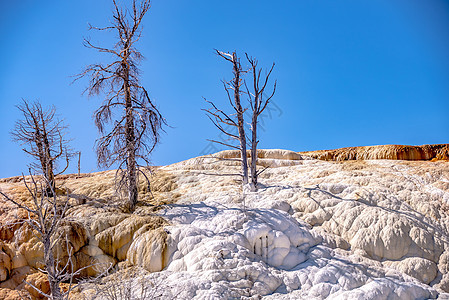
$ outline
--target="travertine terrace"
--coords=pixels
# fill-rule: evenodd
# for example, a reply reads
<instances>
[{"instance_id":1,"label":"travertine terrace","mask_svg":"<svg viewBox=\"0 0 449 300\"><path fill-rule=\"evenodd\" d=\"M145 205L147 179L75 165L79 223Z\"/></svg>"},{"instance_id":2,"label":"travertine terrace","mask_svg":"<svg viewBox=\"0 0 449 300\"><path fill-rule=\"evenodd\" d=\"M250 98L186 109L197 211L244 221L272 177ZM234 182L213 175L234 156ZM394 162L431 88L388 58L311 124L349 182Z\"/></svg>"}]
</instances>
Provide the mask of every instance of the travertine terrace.
<instances>
[{"instance_id":1,"label":"travertine terrace","mask_svg":"<svg viewBox=\"0 0 449 300\"><path fill-rule=\"evenodd\" d=\"M382 146L301 153L283 150L259 150L260 168L268 167L261 175L259 192L253 193L239 184L236 152L226 151L154 169L151 177L152 195L142 180L140 191L142 202L133 215L122 212L117 196L113 192L113 171L78 176L72 175L59 178L62 194L79 195L72 199L64 229L74 246L74 259L78 268L93 261L115 266L110 276L81 286L73 296L77 298L107 298L101 289L128 289L137 295L166 299L232 299L265 297L269 299L420 299L449 297L449 251L449 164L447 160L447 146L421 146L427 150L404 150L404 146ZM13 225L13 221L26 216L2 201L2 219L0 263L0 297L15 297L12 289L23 290L25 295L37 296L21 282L27 278L45 289L45 278L37 271L41 256L40 247L28 229ZM0 188L12 196L27 199L19 177L1 180ZM92 276L102 270L90 267L84 274Z\"/></svg>"}]
</instances>

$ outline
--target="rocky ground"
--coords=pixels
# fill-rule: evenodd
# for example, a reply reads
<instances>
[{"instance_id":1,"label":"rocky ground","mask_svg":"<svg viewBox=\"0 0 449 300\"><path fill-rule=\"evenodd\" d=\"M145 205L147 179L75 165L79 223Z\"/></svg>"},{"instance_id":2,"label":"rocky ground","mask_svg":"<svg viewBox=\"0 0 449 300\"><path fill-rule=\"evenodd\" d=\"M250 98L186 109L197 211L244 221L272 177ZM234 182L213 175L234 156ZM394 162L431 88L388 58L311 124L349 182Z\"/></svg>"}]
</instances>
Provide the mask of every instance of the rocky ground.
<instances>
[{"instance_id":1,"label":"rocky ground","mask_svg":"<svg viewBox=\"0 0 449 300\"><path fill-rule=\"evenodd\" d=\"M85 270L82 277L92 277L102 272L105 266L113 266L110 275L82 285L73 294L73 299L113 299L111 291L122 298L131 293L137 299L232 299L265 297L269 299L408 299L449 298L449 205L449 161L414 161L379 159L334 161L336 154L297 153L283 150L264 150L259 152L261 169L267 167L260 177L260 186L257 194L241 188L237 174L239 170L234 151L220 152L213 156L201 157L154 169L150 177L152 193L148 190L146 181L142 180L139 191L142 201L134 214L125 213L113 190L114 171L59 177L60 195L73 195L63 228L73 248L72 260L78 269L93 263L97 264ZM3 201L0 208L2 224L0 228L0 298L17 299L17 291L28 297L37 298L38 294L23 283L24 278L46 290L45 276L38 271L42 257L42 248L30 230L16 223L27 215ZM10 178L0 181L0 189L16 199L29 202L21 178ZM58 251L61 257L67 254L62 244ZM339 151L339 157L352 156Z\"/></svg>"}]
</instances>

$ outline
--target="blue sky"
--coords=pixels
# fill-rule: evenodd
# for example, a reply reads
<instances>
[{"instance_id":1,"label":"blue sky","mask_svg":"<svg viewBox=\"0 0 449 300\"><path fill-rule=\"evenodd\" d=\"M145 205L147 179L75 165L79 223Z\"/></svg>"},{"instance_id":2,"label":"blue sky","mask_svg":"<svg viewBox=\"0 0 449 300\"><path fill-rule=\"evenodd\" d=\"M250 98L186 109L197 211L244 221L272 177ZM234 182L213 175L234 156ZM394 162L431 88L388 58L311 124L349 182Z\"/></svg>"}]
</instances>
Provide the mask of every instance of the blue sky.
<instances>
[{"instance_id":1,"label":"blue sky","mask_svg":"<svg viewBox=\"0 0 449 300\"><path fill-rule=\"evenodd\" d=\"M298 151L381 144L428 144L449 142L449 2L440 0L319 1L315 0L285 1L268 1L154 0L143 22L143 36L138 47L147 59L141 63L142 81L170 125L151 157L155 165L164 165L197 156L208 147L207 139L215 139L219 134L201 110L206 107L202 96L225 108L227 103L220 79L231 79L230 65L212 53L214 48L226 51L236 50L242 57L245 51L258 58L260 65L267 67L276 62L273 78L277 79L278 86L271 115L266 115L260 137L261 148L280 148ZM92 41L105 46L113 45L114 34L88 32L88 21L95 26L107 25L111 17L111 0L48 1L0 1L0 34L2 38L0 50L0 141L0 177L19 175L26 170L30 160L10 138L9 134L20 114L14 106L23 98L31 100L39 99L45 105L53 104L69 126L73 149L82 151L82 172L98 171L93 146L98 135L91 114L100 104L102 98L82 96L87 81L72 83L71 76L80 72L86 64L109 61L107 55L100 55L82 45L83 37L91 37Z\"/></svg>"}]
</instances>

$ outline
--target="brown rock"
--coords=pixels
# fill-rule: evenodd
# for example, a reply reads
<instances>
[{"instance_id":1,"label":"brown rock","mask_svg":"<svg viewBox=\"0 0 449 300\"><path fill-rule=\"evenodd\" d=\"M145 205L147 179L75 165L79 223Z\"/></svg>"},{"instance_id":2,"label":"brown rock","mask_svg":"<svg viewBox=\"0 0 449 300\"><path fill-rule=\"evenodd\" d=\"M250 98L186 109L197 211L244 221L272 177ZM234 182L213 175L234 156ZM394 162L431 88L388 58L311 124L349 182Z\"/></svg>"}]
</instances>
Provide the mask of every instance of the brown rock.
<instances>
[{"instance_id":1,"label":"brown rock","mask_svg":"<svg viewBox=\"0 0 449 300\"><path fill-rule=\"evenodd\" d=\"M28 264L26 258L23 254L19 253L18 253L12 257L11 265L12 269L16 269L27 265Z\"/></svg>"},{"instance_id":2,"label":"brown rock","mask_svg":"<svg viewBox=\"0 0 449 300\"><path fill-rule=\"evenodd\" d=\"M148 226L144 226L136 232L136 236L130 247L127 257L129 262L133 265L141 267L151 272L159 272L167 265L169 256L167 252L167 240L168 236L166 232L163 228L159 228L151 230Z\"/></svg>"},{"instance_id":3,"label":"brown rock","mask_svg":"<svg viewBox=\"0 0 449 300\"><path fill-rule=\"evenodd\" d=\"M11 260L9 256L7 254L0 250L0 282L4 281L9 278L8 277L11 269Z\"/></svg>"},{"instance_id":4,"label":"brown rock","mask_svg":"<svg viewBox=\"0 0 449 300\"><path fill-rule=\"evenodd\" d=\"M26 281L34 286L44 293L49 294L50 290L50 287L48 279L46 275L42 273L39 272L28 275L26 278ZM31 295L37 299L44 299L45 297L35 289L29 285L27 283L24 287Z\"/></svg>"},{"instance_id":5,"label":"brown rock","mask_svg":"<svg viewBox=\"0 0 449 300\"><path fill-rule=\"evenodd\" d=\"M76 254L77 268L78 270L84 268L79 275L82 277L89 276L89 277L93 276L97 276L108 270L113 267L117 263L116 259L108 255L102 254L98 254L94 256L88 255L83 249L87 247L84 247L81 251Z\"/></svg>"},{"instance_id":6,"label":"brown rock","mask_svg":"<svg viewBox=\"0 0 449 300\"><path fill-rule=\"evenodd\" d=\"M87 234L85 228L80 224L76 222L67 222L61 226L58 233L61 237L57 244L55 248L55 255L58 257L67 257L71 251L71 255L77 252L86 244L87 240Z\"/></svg>"},{"instance_id":7,"label":"brown rock","mask_svg":"<svg viewBox=\"0 0 449 300\"><path fill-rule=\"evenodd\" d=\"M161 227L165 222L161 217L148 216L144 217L132 215L115 226L111 227L96 235L94 239L98 242L98 246L107 254L118 259L120 261L125 259L131 241L135 232L144 225L148 225L153 228Z\"/></svg>"},{"instance_id":8,"label":"brown rock","mask_svg":"<svg viewBox=\"0 0 449 300\"><path fill-rule=\"evenodd\" d=\"M17 284L18 285L22 283L28 274L32 273L32 268L28 266L25 266L20 268L12 270L11 275L11 277Z\"/></svg>"},{"instance_id":9,"label":"brown rock","mask_svg":"<svg viewBox=\"0 0 449 300\"><path fill-rule=\"evenodd\" d=\"M0 239L3 240L10 240L13 238L14 234L14 226L13 226L6 224L1 224L0 227Z\"/></svg>"},{"instance_id":10,"label":"brown rock","mask_svg":"<svg viewBox=\"0 0 449 300\"><path fill-rule=\"evenodd\" d=\"M107 229L108 228L115 226L121 222L128 217L126 214L120 213L103 212L99 213L95 213L95 218L91 219L90 230L93 236Z\"/></svg>"},{"instance_id":11,"label":"brown rock","mask_svg":"<svg viewBox=\"0 0 449 300\"><path fill-rule=\"evenodd\" d=\"M0 288L15 289L21 284L22 284L24 280L28 274L32 273L33 269L32 270L29 266L26 266L19 268L11 270L10 279L0 283Z\"/></svg>"},{"instance_id":12,"label":"brown rock","mask_svg":"<svg viewBox=\"0 0 449 300\"><path fill-rule=\"evenodd\" d=\"M31 236L29 240L28 241L21 244L18 253L23 254L27 262L27 265L34 268L42 268L44 267L43 262L43 258L44 250L43 245L36 236Z\"/></svg>"},{"instance_id":13,"label":"brown rock","mask_svg":"<svg viewBox=\"0 0 449 300\"><path fill-rule=\"evenodd\" d=\"M19 292L15 290L7 288L0 288L0 299L7 300L18 300L29 299L28 295L29 294L22 291Z\"/></svg>"},{"instance_id":14,"label":"brown rock","mask_svg":"<svg viewBox=\"0 0 449 300\"><path fill-rule=\"evenodd\" d=\"M11 244L5 243L3 243L0 249L4 252L11 258L14 256L15 249L14 248Z\"/></svg>"},{"instance_id":15,"label":"brown rock","mask_svg":"<svg viewBox=\"0 0 449 300\"><path fill-rule=\"evenodd\" d=\"M409 145L383 145L375 146L353 147L349 147L331 150L325 150L302 152L300 153L317 159L331 161L360 160L386 159L395 160L449 160L449 144L438 144L436 145L408 146Z\"/></svg>"},{"instance_id":16,"label":"brown rock","mask_svg":"<svg viewBox=\"0 0 449 300\"><path fill-rule=\"evenodd\" d=\"M0 289L4 288L5 289L15 290L14 289L19 285L15 282L16 281L12 278L0 283ZM2 299L1 296L0 299Z\"/></svg>"}]
</instances>

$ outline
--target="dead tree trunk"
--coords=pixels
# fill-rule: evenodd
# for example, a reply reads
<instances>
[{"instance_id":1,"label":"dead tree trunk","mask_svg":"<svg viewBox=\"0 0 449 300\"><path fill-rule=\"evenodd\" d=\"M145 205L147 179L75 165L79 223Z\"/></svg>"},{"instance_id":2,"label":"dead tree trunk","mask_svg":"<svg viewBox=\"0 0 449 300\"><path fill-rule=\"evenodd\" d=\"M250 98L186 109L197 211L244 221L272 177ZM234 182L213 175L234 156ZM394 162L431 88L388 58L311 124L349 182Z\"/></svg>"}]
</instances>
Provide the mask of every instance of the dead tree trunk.
<instances>
[{"instance_id":1,"label":"dead tree trunk","mask_svg":"<svg viewBox=\"0 0 449 300\"><path fill-rule=\"evenodd\" d=\"M44 126L43 131L44 156L46 165L46 171L45 175L48 183L48 186L46 190L47 194L50 197L54 195L52 193L56 191L55 182L55 176L53 171L54 167L53 161L51 153L51 147L49 142L48 135L46 132L46 128Z\"/></svg>"},{"instance_id":2,"label":"dead tree trunk","mask_svg":"<svg viewBox=\"0 0 449 300\"><path fill-rule=\"evenodd\" d=\"M124 84L125 100L125 112L126 116L125 129L126 142L127 162L127 178L128 200L129 210L134 211L136 205L138 200L137 177L137 171L135 151L136 152L134 123L133 106L129 83L130 80L129 75L129 67L126 61L128 58L128 51L124 50L124 59L122 63L122 67L124 72L123 80ZM125 50L130 46L125 44Z\"/></svg>"},{"instance_id":3,"label":"dead tree trunk","mask_svg":"<svg viewBox=\"0 0 449 300\"><path fill-rule=\"evenodd\" d=\"M248 170L246 148L246 137L244 127L244 119L243 115L244 111L241 105L240 96L241 95L240 90L241 81L240 77L241 71L241 66L238 58L235 52L232 55L233 70L234 76L233 82L234 94L234 99L237 116L238 124L238 129L240 144L241 157L242 161L241 160L243 186L248 183Z\"/></svg>"},{"instance_id":4,"label":"dead tree trunk","mask_svg":"<svg viewBox=\"0 0 449 300\"><path fill-rule=\"evenodd\" d=\"M55 260L52 247L51 246L51 235L46 234L44 233L43 237L44 237L43 241L44 251L44 262L45 266L48 276L49 283L51 296L51 299L63 299L63 294L60 287L60 279L56 278L55 274L57 274L57 263Z\"/></svg>"},{"instance_id":5,"label":"dead tree trunk","mask_svg":"<svg viewBox=\"0 0 449 300\"><path fill-rule=\"evenodd\" d=\"M79 177L81 172L79 171L81 170L80 166L81 152L80 150L78 153L78 175Z\"/></svg>"},{"instance_id":6,"label":"dead tree trunk","mask_svg":"<svg viewBox=\"0 0 449 300\"><path fill-rule=\"evenodd\" d=\"M239 145L238 147L229 144L214 140L210 141L217 143L236 149L240 150L242 175L242 184L245 185L248 183L248 172L246 136L244 126L244 113L245 111L242 106L240 98L242 81L241 77L242 71L241 65L236 53L235 51L232 54L223 52L216 50L217 54L226 60L232 63L234 78L229 82L224 82L224 86L231 106L235 112L235 118L230 116L223 111L217 108L214 103L206 100L211 105L213 109L204 109L213 123L221 132L233 139L238 140ZM224 126L236 127L238 134L234 134L230 129ZM233 90L233 97L231 100L230 90Z\"/></svg>"},{"instance_id":7,"label":"dead tree trunk","mask_svg":"<svg viewBox=\"0 0 449 300\"><path fill-rule=\"evenodd\" d=\"M252 89L250 90L245 82L245 85L249 99L252 117L251 120L251 129L252 133L251 138L251 163L250 167L251 173L251 191L257 191L258 176L261 172L257 170L257 148L259 141L257 137L257 132L258 118L265 109L274 95L276 88L276 83L275 81L272 93L264 99L264 93L272 71L274 67L274 63L262 81L262 86L260 81L262 69L257 68L258 61L250 57L246 54L247 59L250 65L250 70L252 77Z\"/></svg>"},{"instance_id":8,"label":"dead tree trunk","mask_svg":"<svg viewBox=\"0 0 449 300\"><path fill-rule=\"evenodd\" d=\"M250 167L251 175L251 191L257 191L258 176L257 171L257 145L259 141L257 139L257 114L252 113L251 128L252 133L251 138L251 163Z\"/></svg>"}]
</instances>

